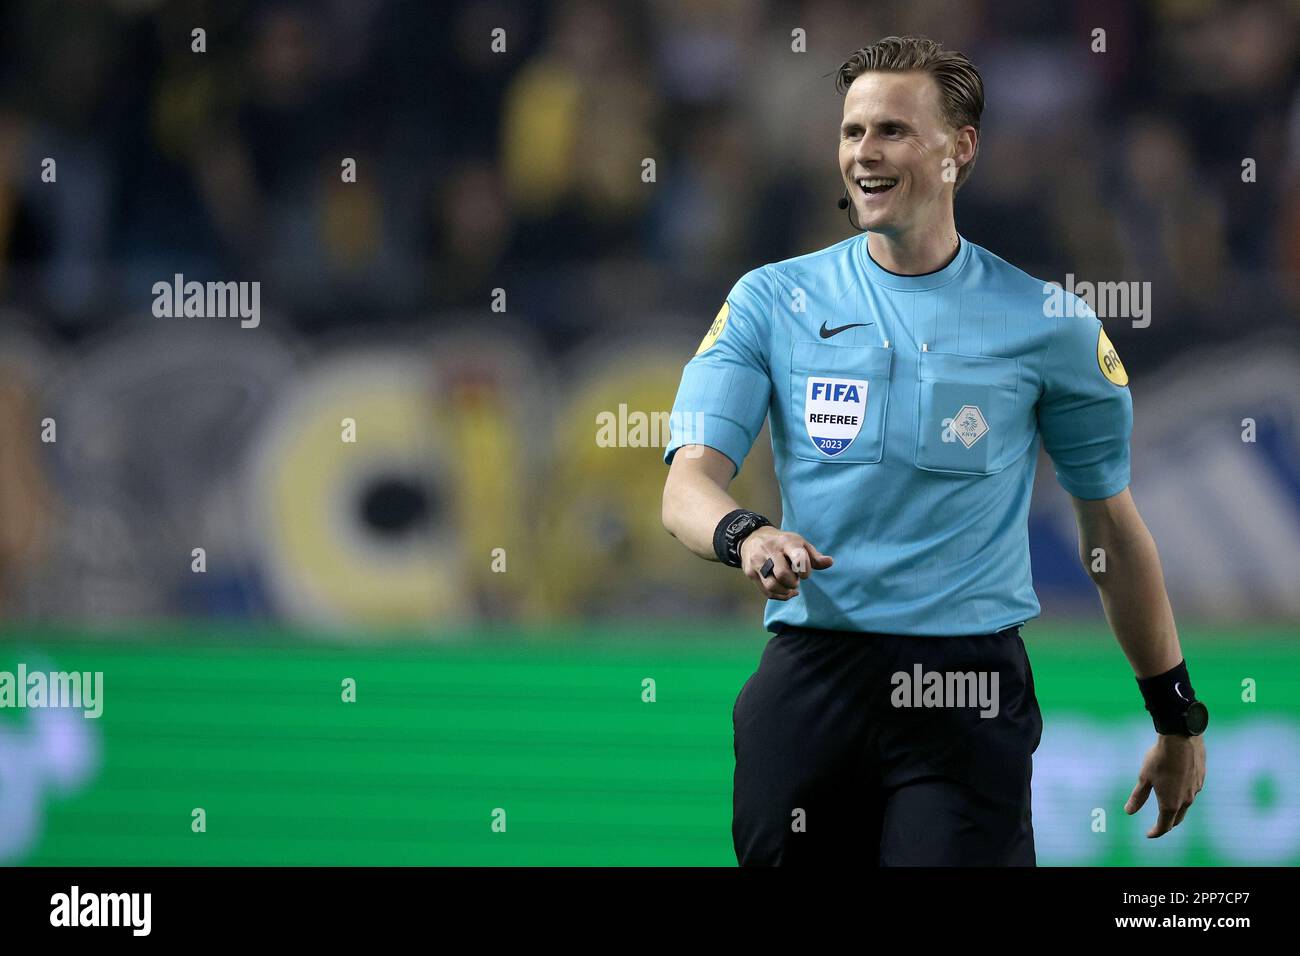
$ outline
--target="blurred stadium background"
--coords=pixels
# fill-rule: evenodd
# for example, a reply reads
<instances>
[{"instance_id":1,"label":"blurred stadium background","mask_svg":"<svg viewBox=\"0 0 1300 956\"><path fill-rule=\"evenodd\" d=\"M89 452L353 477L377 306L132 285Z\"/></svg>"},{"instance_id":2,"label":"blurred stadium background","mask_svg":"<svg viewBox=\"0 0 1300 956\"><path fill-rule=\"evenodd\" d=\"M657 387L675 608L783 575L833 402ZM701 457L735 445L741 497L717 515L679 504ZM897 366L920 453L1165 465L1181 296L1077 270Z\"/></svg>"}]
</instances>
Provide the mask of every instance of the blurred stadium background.
<instances>
[{"instance_id":1,"label":"blurred stadium background","mask_svg":"<svg viewBox=\"0 0 1300 956\"><path fill-rule=\"evenodd\" d=\"M885 34L925 33L970 54L989 92L978 166L956 202L961 233L1042 279L1151 282L1151 325L1105 324L1132 377L1136 416L1133 493L1156 538L1197 691L1211 706L1208 784L1182 826L1158 842L1143 839L1155 802L1130 821L1121 809L1152 733L1131 675L1076 558L1070 503L1042 461L1031 521L1033 568L1045 615L1025 628L1047 727L1036 760L1034 816L1041 864L1296 864L1300 853L1300 3L1292 2L704 2L28 2L4 5L0 32L0 666L104 671L104 717L52 710L0 711L0 863L734 864L730 840L731 705L765 643L760 602L740 575L690 557L660 527L661 451L632 428L626 448L598 442L598 417L666 414L684 364L734 281L747 270L848 237L834 160L840 104L830 74L852 50ZM262 320L153 317L151 287L179 273L193 281L261 281ZM761 436L736 492L749 507L778 513L766 436ZM357 183L340 182L342 158L357 160ZM207 833L191 833L192 808L207 810ZM357 703L340 702L342 679L357 680ZM1092 807L1107 808L1107 832L1092 832ZM357 420L357 442L340 441L342 418ZM41 181L43 158L57 160L57 183ZM206 29L207 52L191 52L193 28ZM507 833L491 832L494 809L507 811ZM641 181L643 158L656 159L656 182Z\"/></svg>"}]
</instances>

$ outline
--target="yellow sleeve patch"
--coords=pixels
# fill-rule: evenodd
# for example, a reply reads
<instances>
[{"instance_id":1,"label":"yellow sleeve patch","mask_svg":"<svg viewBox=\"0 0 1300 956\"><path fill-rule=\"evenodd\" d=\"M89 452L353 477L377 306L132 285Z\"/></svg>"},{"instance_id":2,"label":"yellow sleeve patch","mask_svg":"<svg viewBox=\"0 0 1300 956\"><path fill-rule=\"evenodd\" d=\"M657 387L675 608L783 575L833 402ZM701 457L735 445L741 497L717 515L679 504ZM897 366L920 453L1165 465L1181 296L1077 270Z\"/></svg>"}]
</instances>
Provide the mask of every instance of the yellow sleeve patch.
<instances>
[{"instance_id":1,"label":"yellow sleeve patch","mask_svg":"<svg viewBox=\"0 0 1300 956\"><path fill-rule=\"evenodd\" d=\"M712 346L720 336L724 329L729 315L729 305L725 300L698 348L696 354L697 356Z\"/></svg>"},{"instance_id":2,"label":"yellow sleeve patch","mask_svg":"<svg viewBox=\"0 0 1300 956\"><path fill-rule=\"evenodd\" d=\"M1118 386L1127 386L1129 382L1129 377L1117 353L1103 328L1101 327L1097 344L1097 359L1100 370L1109 381Z\"/></svg>"}]
</instances>

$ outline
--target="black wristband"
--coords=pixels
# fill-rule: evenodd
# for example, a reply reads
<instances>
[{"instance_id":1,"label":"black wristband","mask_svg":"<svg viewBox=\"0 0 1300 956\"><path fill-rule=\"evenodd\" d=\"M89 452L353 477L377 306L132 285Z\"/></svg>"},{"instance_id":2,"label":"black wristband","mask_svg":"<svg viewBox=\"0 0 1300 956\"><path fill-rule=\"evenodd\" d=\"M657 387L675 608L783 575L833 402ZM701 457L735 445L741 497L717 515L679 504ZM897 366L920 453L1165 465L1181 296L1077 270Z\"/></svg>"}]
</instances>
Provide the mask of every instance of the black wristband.
<instances>
[{"instance_id":1,"label":"black wristband","mask_svg":"<svg viewBox=\"0 0 1300 956\"><path fill-rule=\"evenodd\" d=\"M1162 674L1147 678L1136 679L1144 699L1146 709L1151 714L1157 730L1163 732L1160 727L1175 724L1187 713L1189 705L1196 700L1194 690L1191 684L1185 659L1173 668Z\"/></svg>"},{"instance_id":2,"label":"black wristband","mask_svg":"<svg viewBox=\"0 0 1300 956\"><path fill-rule=\"evenodd\" d=\"M771 521L755 512L738 509L729 513L720 520L714 531L713 542L715 554L720 562L728 566L737 567L742 566L739 554L740 545L749 534L763 526L771 526Z\"/></svg>"}]
</instances>

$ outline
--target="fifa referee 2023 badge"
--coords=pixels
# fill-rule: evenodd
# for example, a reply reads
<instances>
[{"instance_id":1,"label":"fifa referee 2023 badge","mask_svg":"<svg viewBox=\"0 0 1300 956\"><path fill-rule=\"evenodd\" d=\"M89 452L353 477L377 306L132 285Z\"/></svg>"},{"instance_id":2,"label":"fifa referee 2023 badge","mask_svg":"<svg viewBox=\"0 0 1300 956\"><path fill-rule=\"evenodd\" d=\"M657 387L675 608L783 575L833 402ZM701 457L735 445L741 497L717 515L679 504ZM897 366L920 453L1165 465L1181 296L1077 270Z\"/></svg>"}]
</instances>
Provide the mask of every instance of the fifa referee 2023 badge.
<instances>
[{"instance_id":1,"label":"fifa referee 2023 badge","mask_svg":"<svg viewBox=\"0 0 1300 956\"><path fill-rule=\"evenodd\" d=\"M1095 314L1082 299L1030 276L957 233L952 198L975 168L984 98L982 76L966 56L923 37L886 37L851 54L836 73L836 91L844 97L837 152L848 219L858 233L826 248L751 270L734 285L682 377L671 420L697 422L690 435L674 435L665 452L664 525L695 555L741 569L767 600L763 626L773 634L734 703L733 845L741 865L811 865L869 860L882 865L1036 865L1031 806L1032 759L1044 727L1021 627L1041 613L1030 575L1027 517L1040 442L1074 507L1083 555L1105 551L1111 573L1090 573L1135 679L1156 733L1125 809L1135 814L1154 791L1160 812L1147 836L1158 837L1180 823L1204 783L1207 710L1195 697L1152 540L1129 492L1132 407L1126 370ZM728 491L766 420L785 511L778 523L745 508Z\"/></svg>"}]
</instances>

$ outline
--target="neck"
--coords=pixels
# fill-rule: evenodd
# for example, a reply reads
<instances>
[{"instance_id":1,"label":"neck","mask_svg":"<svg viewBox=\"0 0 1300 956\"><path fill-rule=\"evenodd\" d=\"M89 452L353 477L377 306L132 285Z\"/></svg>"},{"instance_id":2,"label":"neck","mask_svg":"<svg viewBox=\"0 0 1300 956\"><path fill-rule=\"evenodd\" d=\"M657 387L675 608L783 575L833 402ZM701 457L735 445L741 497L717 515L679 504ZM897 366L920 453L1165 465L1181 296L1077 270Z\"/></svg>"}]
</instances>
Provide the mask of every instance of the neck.
<instances>
[{"instance_id":1,"label":"neck","mask_svg":"<svg viewBox=\"0 0 1300 956\"><path fill-rule=\"evenodd\" d=\"M868 249L873 260L884 269L902 275L922 275L940 270L953 261L960 247L954 221L950 220L934 228L920 232L894 233L869 232L867 237Z\"/></svg>"}]
</instances>

